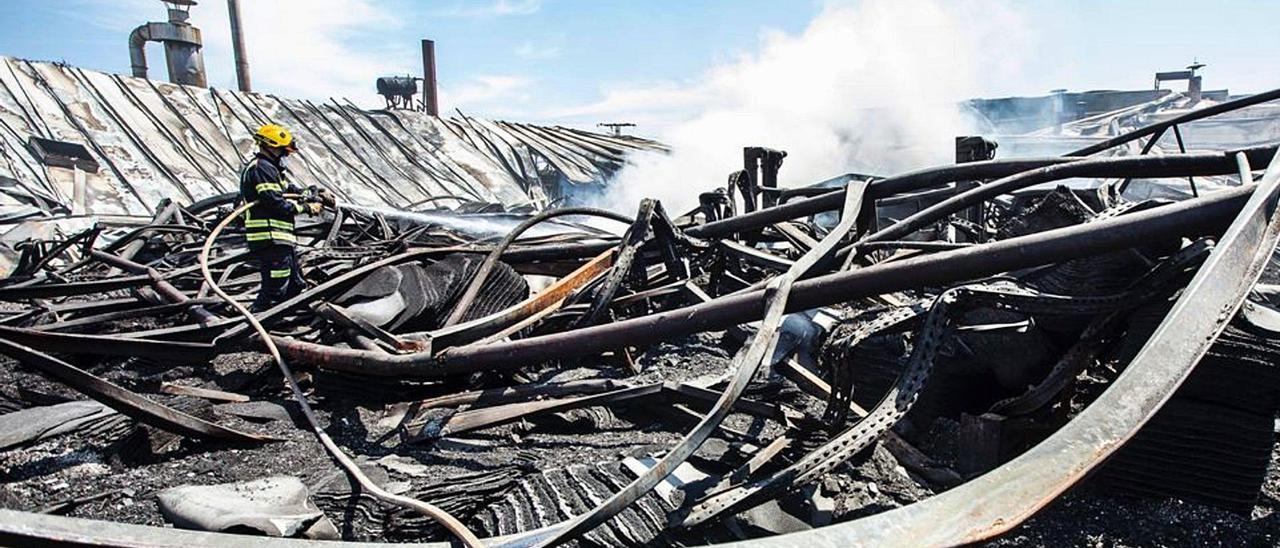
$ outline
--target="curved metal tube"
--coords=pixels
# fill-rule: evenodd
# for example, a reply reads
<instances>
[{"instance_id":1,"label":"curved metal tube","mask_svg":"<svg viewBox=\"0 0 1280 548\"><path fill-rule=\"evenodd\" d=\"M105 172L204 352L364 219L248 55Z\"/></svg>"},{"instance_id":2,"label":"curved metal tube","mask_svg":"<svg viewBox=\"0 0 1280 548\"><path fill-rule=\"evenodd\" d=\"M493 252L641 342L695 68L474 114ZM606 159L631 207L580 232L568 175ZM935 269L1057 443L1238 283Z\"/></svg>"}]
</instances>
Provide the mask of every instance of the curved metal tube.
<instances>
[{"instance_id":1,"label":"curved metal tube","mask_svg":"<svg viewBox=\"0 0 1280 548\"><path fill-rule=\"evenodd\" d=\"M801 257L784 273L769 281L765 315L752 342L738 353L733 360L736 371L712 408L660 461L625 487L594 508L555 527L543 538L536 537L512 542L508 546L526 546L536 541L539 548L556 546L590 531L619 513L650 491L692 455L724 420L767 358L775 351L789 295L794 284L799 278L837 249L839 242L855 228L863 200L866 182L854 182L848 188L841 221L819 244Z\"/></svg>"},{"instance_id":2,"label":"curved metal tube","mask_svg":"<svg viewBox=\"0 0 1280 548\"><path fill-rule=\"evenodd\" d=\"M1013 270L1134 247L1167 238L1215 233L1225 227L1245 203L1253 189L1249 187L1223 191L1206 197L1158 207L1110 219L959 249L931 254L796 282L787 310L798 311L856 298L927 285L942 285ZM448 348L434 357L424 353L395 355L332 347L277 337L276 341L288 357L323 367L372 375L440 376L485 369L509 369L542 359L593 354L626 344L641 345L696 332L721 329L762 317L765 291L755 290L719 298L710 302L596 326L513 341Z\"/></svg>"},{"instance_id":3,"label":"curved metal tube","mask_svg":"<svg viewBox=\"0 0 1280 548\"><path fill-rule=\"evenodd\" d=\"M1044 167L1020 173L979 186L945 200L909 216L894 224L864 238L863 242L885 241L899 239L951 214L994 197L1041 183L1077 177L1124 176L1135 174L1145 177L1156 177L1192 175L1218 175L1235 173L1238 169L1235 158L1236 150L1231 152L1156 156L1111 157L1083 160L1071 163ZM1253 165L1268 163L1275 154L1277 147L1262 147L1243 151Z\"/></svg>"},{"instance_id":4,"label":"curved metal tube","mask_svg":"<svg viewBox=\"0 0 1280 548\"><path fill-rule=\"evenodd\" d=\"M451 313L441 327L449 327L460 321L467 311L504 252L520 235L533 226L552 218L570 215L581 215L602 217L629 224L634 221L623 215L602 209L585 207L575 207L544 211L522 222L510 232L491 250Z\"/></svg>"},{"instance_id":5,"label":"curved metal tube","mask_svg":"<svg viewBox=\"0 0 1280 548\"><path fill-rule=\"evenodd\" d=\"M200 269L206 285L242 316L255 330L280 370L311 429L326 450L348 475L355 479L362 489L378 500L415 511L433 520L458 538L469 548L482 548L480 541L464 524L443 510L426 502L388 492L368 478L356 463L349 458L324 430L290 368L273 342L273 338L248 309L220 288L208 267L210 250L218 235L232 221L258 202L252 201L241 206L228 215L211 231L202 248L199 258Z\"/></svg>"},{"instance_id":6,"label":"curved metal tube","mask_svg":"<svg viewBox=\"0 0 1280 548\"><path fill-rule=\"evenodd\" d=\"M999 468L951 490L915 504L854 521L810 531L756 540L746 544L762 547L775 546L843 547L852 546L948 546L980 542L1011 530L1071 487L1129 440L1177 390L1240 307L1280 242L1280 159L1273 160L1262 181L1178 301L1134 359L1110 387L1076 417L1044 441Z\"/></svg>"},{"instance_id":7,"label":"curved metal tube","mask_svg":"<svg viewBox=\"0 0 1280 548\"><path fill-rule=\"evenodd\" d=\"M1001 468L950 491L912 505L862 519L805 532L748 541L738 545L760 547L806 545L814 548L874 544L905 545L948 545L985 539L1010 529L1059 494L1097 462L1083 442L1106 433L1103 449L1109 452L1120 446L1143 421L1170 395L1228 319L1253 282L1276 244L1276 177L1264 177L1263 191L1250 201L1161 328L1117 382L1075 420L1041 444ZM244 541L240 535L180 530L31 513L0 509L0 542L17 545L50 540L69 544L133 546L167 545L220 546ZM1086 248L1059 258L1066 259L1123 247L1178 231L1191 232L1212 226L1238 212L1252 188L1224 192L1217 197L1145 211L1102 222L1050 232L1069 233ZM308 540L255 538L262 546L297 547L311 544ZM1077 456L1086 451L1092 460L1081 465L1061 455ZM326 545L353 547L377 546L370 543L333 542ZM405 545L442 548L444 542ZM1194 327L1191 337L1181 327ZM1057 463L1051 471L1043 465ZM1176 334L1168 326L1179 325ZM1086 242L1081 235L1093 236Z\"/></svg>"},{"instance_id":8,"label":"curved metal tube","mask_svg":"<svg viewBox=\"0 0 1280 548\"><path fill-rule=\"evenodd\" d=\"M145 46L146 42L152 39L149 24L143 24L132 31L129 36L128 41L132 75L138 78L148 78L148 68L146 59Z\"/></svg>"}]
</instances>

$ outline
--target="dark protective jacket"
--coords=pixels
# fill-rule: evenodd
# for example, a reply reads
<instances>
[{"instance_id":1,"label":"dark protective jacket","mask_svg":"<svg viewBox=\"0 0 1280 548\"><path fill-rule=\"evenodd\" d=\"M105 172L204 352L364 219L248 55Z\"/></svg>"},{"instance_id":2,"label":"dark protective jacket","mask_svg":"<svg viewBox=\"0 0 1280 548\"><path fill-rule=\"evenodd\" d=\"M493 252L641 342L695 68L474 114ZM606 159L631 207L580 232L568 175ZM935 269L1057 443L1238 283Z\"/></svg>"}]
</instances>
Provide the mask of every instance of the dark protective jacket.
<instances>
[{"instance_id":1,"label":"dark protective jacket","mask_svg":"<svg viewBox=\"0 0 1280 548\"><path fill-rule=\"evenodd\" d=\"M294 216L305 211L304 205L284 198L283 194L286 190L284 171L276 162L259 153L246 165L241 174L240 192L242 199L248 202L258 202L246 212L244 222L246 237L250 249L259 249L267 246L276 245L294 246L296 242L294 231Z\"/></svg>"}]
</instances>

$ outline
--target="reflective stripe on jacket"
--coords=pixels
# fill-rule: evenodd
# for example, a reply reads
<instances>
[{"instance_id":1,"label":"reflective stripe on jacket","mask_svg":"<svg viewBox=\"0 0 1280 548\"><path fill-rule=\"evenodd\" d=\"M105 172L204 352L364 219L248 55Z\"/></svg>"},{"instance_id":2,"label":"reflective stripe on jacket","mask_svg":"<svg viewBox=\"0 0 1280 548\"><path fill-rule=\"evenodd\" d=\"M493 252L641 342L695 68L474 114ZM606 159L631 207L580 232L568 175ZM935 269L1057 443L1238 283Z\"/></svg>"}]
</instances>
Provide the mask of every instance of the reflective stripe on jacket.
<instances>
[{"instance_id":1,"label":"reflective stripe on jacket","mask_svg":"<svg viewBox=\"0 0 1280 548\"><path fill-rule=\"evenodd\" d=\"M277 163L258 153L242 170L240 188L241 198L247 202L256 201L258 202L245 213L244 222L247 241L251 249L271 245L283 245L292 246L296 244L293 219L296 214L306 210L302 205L283 197L286 187L283 172Z\"/></svg>"}]
</instances>

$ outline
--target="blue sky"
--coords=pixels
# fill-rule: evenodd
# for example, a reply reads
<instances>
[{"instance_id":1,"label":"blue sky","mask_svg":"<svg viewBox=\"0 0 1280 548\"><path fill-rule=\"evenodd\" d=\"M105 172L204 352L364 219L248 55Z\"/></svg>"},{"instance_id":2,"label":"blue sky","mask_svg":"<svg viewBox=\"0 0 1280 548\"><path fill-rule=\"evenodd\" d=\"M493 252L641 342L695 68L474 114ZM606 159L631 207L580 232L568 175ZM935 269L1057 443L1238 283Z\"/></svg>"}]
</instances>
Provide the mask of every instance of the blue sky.
<instances>
[{"instance_id":1,"label":"blue sky","mask_svg":"<svg viewBox=\"0 0 1280 548\"><path fill-rule=\"evenodd\" d=\"M771 55L770 45L782 39L803 40L809 27L839 6L859 1L667 0L243 0L254 81L258 91L323 99L343 95L364 106L378 106L372 82L379 75L420 71L419 38L436 39L443 109L458 108L471 115L591 126L596 121L633 120L649 126L640 132L654 132L718 101L710 82L769 65L755 62ZM947 27L946 33L966 33L969 26L989 26L962 62L973 73L956 92L984 96L1046 93L1050 89L1146 88L1154 71L1179 69L1195 58L1210 65L1204 71L1207 88L1251 93L1280 86L1280 33L1275 29L1280 3L1272 0L1203 1L1048 1L919 0L886 4L879 9L861 9L858 17L873 18L885 10L937 10L970 23ZM157 0L5 0L0 3L0 54L67 62L88 68L128 73L126 37L131 28L147 20L163 19L163 8ZM211 85L234 87L224 0L205 0L193 9L193 21L204 30ZM901 65L916 64L917 53L946 68L949 38L938 39L929 28L902 31ZM855 58L874 57L878 52L808 50L805 68L778 77L796 79ZM953 87L954 77L932 81L927 71L899 85ZM895 64L872 64L867 79L898 78ZM866 24L894 37L903 16ZM154 78L164 78L162 54L154 44L149 51ZM850 33L860 32L860 20L847 18ZM759 85L761 76L742 85Z\"/></svg>"}]
</instances>

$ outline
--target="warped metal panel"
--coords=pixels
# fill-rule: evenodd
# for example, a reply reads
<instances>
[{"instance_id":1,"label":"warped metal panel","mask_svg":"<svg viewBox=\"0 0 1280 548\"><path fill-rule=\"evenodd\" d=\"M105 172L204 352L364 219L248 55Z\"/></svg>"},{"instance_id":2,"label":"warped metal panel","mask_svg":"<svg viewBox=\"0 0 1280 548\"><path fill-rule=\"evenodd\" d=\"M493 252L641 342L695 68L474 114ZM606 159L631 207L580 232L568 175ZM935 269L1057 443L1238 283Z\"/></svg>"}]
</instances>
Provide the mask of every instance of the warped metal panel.
<instances>
[{"instance_id":1,"label":"warped metal panel","mask_svg":"<svg viewBox=\"0 0 1280 548\"><path fill-rule=\"evenodd\" d=\"M252 132L263 123L276 122L292 128L299 137L302 153L289 160L294 181L328 187L346 201L363 205L410 208L444 197L517 205L545 206L565 183L602 185L632 151L665 151L661 145L642 139L611 137L575 130L483 121L467 118L443 119L412 111L366 111L342 101L317 102L233 91L188 87L81 69L64 65L0 57L0 173L29 193L76 212L101 215L151 216L157 203L166 197L185 204L237 189L238 173L253 151ZM85 145L104 168L90 174L45 166L30 156L25 145L31 136Z\"/></svg>"}]
</instances>

